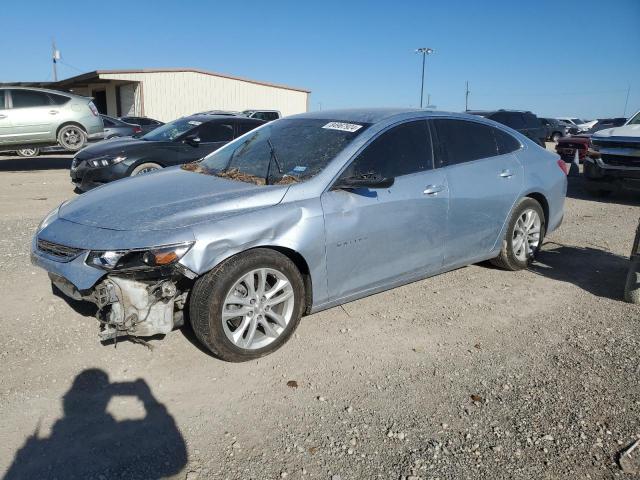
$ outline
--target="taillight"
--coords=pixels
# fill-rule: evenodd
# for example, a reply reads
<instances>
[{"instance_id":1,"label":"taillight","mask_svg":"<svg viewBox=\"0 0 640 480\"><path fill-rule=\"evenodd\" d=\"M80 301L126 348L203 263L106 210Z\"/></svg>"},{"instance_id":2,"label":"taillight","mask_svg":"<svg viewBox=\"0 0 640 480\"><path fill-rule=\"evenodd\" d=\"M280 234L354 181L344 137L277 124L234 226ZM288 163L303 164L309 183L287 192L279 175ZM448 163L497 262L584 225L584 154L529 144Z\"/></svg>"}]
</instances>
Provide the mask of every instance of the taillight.
<instances>
[{"instance_id":1,"label":"taillight","mask_svg":"<svg viewBox=\"0 0 640 480\"><path fill-rule=\"evenodd\" d=\"M89 108L95 117L99 115L99 113L96 107L93 103L94 102L89 102L88 107L89 105Z\"/></svg>"},{"instance_id":2,"label":"taillight","mask_svg":"<svg viewBox=\"0 0 640 480\"><path fill-rule=\"evenodd\" d=\"M557 162L558 165L565 175L568 175L569 171L569 167L565 161L561 159L560 158Z\"/></svg>"},{"instance_id":3,"label":"taillight","mask_svg":"<svg viewBox=\"0 0 640 480\"><path fill-rule=\"evenodd\" d=\"M141 131L143 130L139 127L134 127L133 129L133 133L136 134L143 132Z\"/></svg>"}]
</instances>

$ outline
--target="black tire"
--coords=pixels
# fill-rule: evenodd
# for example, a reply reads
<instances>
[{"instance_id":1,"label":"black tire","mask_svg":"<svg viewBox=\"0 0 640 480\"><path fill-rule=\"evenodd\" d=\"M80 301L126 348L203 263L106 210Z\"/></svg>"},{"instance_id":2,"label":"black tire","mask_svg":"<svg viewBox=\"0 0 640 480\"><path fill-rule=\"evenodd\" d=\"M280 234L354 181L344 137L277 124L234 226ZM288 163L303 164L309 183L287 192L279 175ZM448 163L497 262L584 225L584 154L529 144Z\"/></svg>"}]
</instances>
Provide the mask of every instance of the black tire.
<instances>
[{"instance_id":1,"label":"black tire","mask_svg":"<svg viewBox=\"0 0 640 480\"><path fill-rule=\"evenodd\" d=\"M291 336L299 324L305 305L305 292L303 279L295 264L286 256L274 250L262 248L256 248L231 257L197 280L191 292L189 303L189 318L193 330L198 340L220 359L231 362L244 362L264 356L280 348ZM294 306L291 318L284 331L271 343L259 349L248 349L240 348L227 338L223 326L221 314L225 299L229 291L238 279L257 268L267 268L277 270L289 278L294 294Z\"/></svg>"},{"instance_id":2,"label":"black tire","mask_svg":"<svg viewBox=\"0 0 640 480\"><path fill-rule=\"evenodd\" d=\"M136 175L149 173L152 171L159 170L163 168L162 166L156 163L151 162L147 162L139 165L134 168L130 174L131 177Z\"/></svg>"},{"instance_id":3,"label":"black tire","mask_svg":"<svg viewBox=\"0 0 640 480\"><path fill-rule=\"evenodd\" d=\"M87 135L85 131L77 125L71 124L70 125L66 125L60 128L58 132L57 138L59 145L68 151L77 151L83 148L87 143Z\"/></svg>"},{"instance_id":4,"label":"black tire","mask_svg":"<svg viewBox=\"0 0 640 480\"><path fill-rule=\"evenodd\" d=\"M546 231L546 219L542 208L537 201L529 197L525 197L519 201L513 210L508 224L505 236L503 239L500 254L490 261L492 264L503 269L513 271L525 269L530 265L539 251L542 245ZM528 209L532 209L536 211L541 221L540 233L538 245L526 261L521 260L517 258L513 250L513 244L511 240L513 239L516 225L519 218Z\"/></svg>"},{"instance_id":5,"label":"black tire","mask_svg":"<svg viewBox=\"0 0 640 480\"><path fill-rule=\"evenodd\" d=\"M16 151L17 155L21 157L30 158L38 156L40 152L40 148L23 148L25 149L20 149Z\"/></svg>"},{"instance_id":6,"label":"black tire","mask_svg":"<svg viewBox=\"0 0 640 480\"><path fill-rule=\"evenodd\" d=\"M586 181L584 185L584 189L588 194L592 196L601 198L606 197L612 194L612 190L604 188L597 182L592 182Z\"/></svg>"}]
</instances>

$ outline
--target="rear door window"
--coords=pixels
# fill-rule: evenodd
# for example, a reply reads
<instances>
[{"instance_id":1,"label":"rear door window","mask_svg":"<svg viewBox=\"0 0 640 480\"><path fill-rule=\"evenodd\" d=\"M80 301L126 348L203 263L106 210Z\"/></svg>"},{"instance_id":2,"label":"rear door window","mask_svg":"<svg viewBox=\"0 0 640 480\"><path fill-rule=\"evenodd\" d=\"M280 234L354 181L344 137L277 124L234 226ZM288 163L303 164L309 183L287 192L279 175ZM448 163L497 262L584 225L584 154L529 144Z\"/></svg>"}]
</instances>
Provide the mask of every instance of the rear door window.
<instances>
[{"instance_id":1,"label":"rear door window","mask_svg":"<svg viewBox=\"0 0 640 480\"><path fill-rule=\"evenodd\" d=\"M433 165L432 145L426 120L405 123L392 128L379 136L363 150L342 175L344 177L359 176L372 173L376 173L387 178L405 175L431 169Z\"/></svg>"},{"instance_id":2,"label":"rear door window","mask_svg":"<svg viewBox=\"0 0 640 480\"><path fill-rule=\"evenodd\" d=\"M11 92L13 108L20 108L39 107L51 105L50 97L46 93L42 92L26 90L12 90Z\"/></svg>"},{"instance_id":3,"label":"rear door window","mask_svg":"<svg viewBox=\"0 0 640 480\"><path fill-rule=\"evenodd\" d=\"M438 164L442 166L453 165L498 155L498 151L492 127L479 123L464 120L450 119L437 119L433 121L437 132L439 159Z\"/></svg>"},{"instance_id":4,"label":"rear door window","mask_svg":"<svg viewBox=\"0 0 640 480\"><path fill-rule=\"evenodd\" d=\"M198 135L202 143L207 143L229 141L233 139L234 133L233 125L224 123L212 122L201 124L198 131Z\"/></svg>"},{"instance_id":5,"label":"rear door window","mask_svg":"<svg viewBox=\"0 0 640 480\"><path fill-rule=\"evenodd\" d=\"M53 105L59 105L57 106L63 105L70 101L70 97L65 96L56 94L48 93L48 95Z\"/></svg>"}]
</instances>

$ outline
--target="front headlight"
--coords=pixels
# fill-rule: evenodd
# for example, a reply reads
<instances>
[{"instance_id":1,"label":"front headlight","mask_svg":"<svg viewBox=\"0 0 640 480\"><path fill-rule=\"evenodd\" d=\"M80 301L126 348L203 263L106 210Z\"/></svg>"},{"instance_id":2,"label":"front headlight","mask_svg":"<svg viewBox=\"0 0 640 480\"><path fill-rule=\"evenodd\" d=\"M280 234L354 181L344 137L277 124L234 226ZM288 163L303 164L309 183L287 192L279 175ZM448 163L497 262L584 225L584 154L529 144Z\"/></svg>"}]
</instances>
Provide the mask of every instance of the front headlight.
<instances>
[{"instance_id":1,"label":"front headlight","mask_svg":"<svg viewBox=\"0 0 640 480\"><path fill-rule=\"evenodd\" d=\"M88 265L110 271L123 271L146 270L164 267L174 264L178 261L186 254L193 244L193 242L184 243L144 249L109 251L91 251L87 257L86 262Z\"/></svg>"},{"instance_id":2,"label":"front headlight","mask_svg":"<svg viewBox=\"0 0 640 480\"><path fill-rule=\"evenodd\" d=\"M109 157L104 157L88 161L88 164L93 167L101 167L113 165L117 164L127 159L127 157L123 155L119 155L117 156Z\"/></svg>"}]
</instances>

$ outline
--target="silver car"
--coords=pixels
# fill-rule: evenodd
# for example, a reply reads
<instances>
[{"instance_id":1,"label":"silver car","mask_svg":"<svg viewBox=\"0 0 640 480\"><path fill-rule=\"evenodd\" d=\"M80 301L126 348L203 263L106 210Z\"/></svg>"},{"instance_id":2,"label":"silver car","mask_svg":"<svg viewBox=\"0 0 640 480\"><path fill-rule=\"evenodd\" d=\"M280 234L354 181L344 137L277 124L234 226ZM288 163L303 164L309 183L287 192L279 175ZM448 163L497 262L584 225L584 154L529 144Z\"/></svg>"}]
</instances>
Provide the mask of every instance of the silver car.
<instances>
[{"instance_id":1,"label":"silver car","mask_svg":"<svg viewBox=\"0 0 640 480\"><path fill-rule=\"evenodd\" d=\"M520 134L498 123L464 114L382 109L329 111L297 115L265 124L196 162L118 181L77 197L49 213L38 228L32 244L32 261L48 271L54 285L70 298L89 300L99 306L103 340L119 336L165 334L183 323L183 310L188 306L189 320L199 340L218 357L232 362L257 358L282 346L296 329L301 316L476 262L489 260L508 270L526 269L540 248L545 235L561 224L567 184L564 162Z\"/></svg>"},{"instance_id":2,"label":"silver car","mask_svg":"<svg viewBox=\"0 0 640 480\"><path fill-rule=\"evenodd\" d=\"M0 87L0 150L8 150L12 147L19 147L26 150L31 148L58 144L66 150L77 151L84 147L89 139L99 139L103 137L103 125L96 108L90 98L59 91L42 89L17 87Z\"/></svg>"}]
</instances>

